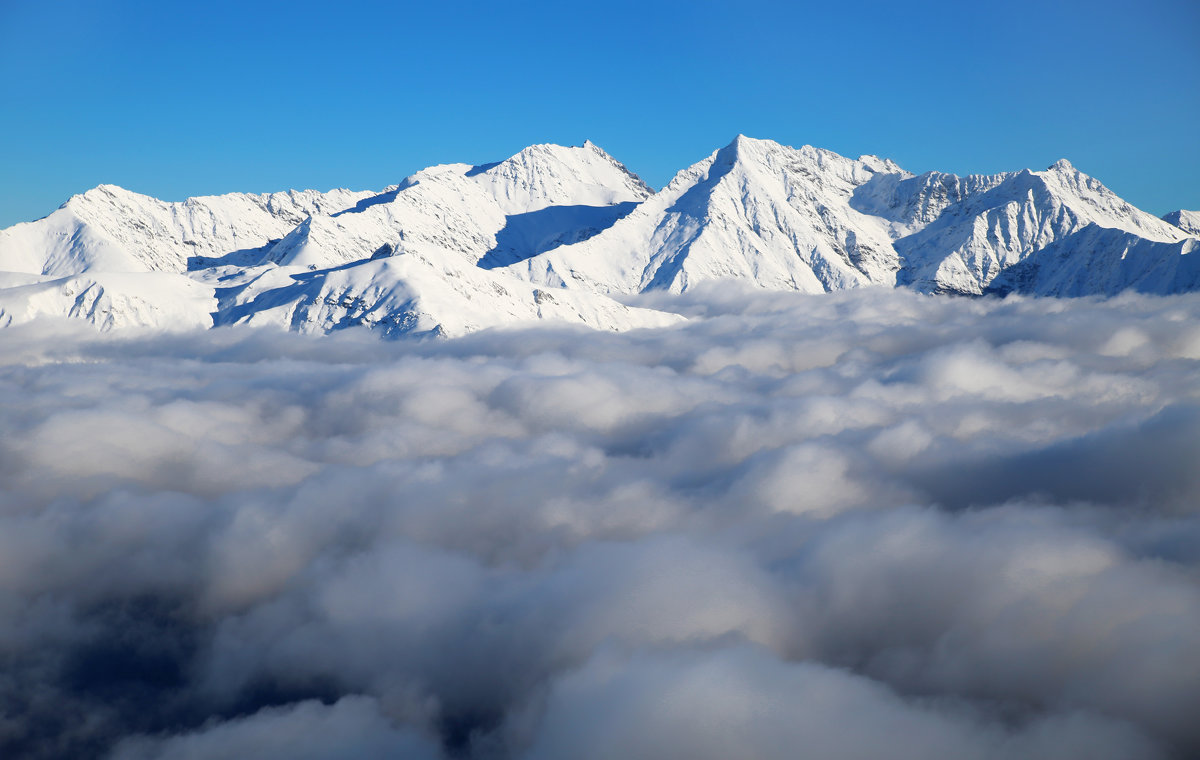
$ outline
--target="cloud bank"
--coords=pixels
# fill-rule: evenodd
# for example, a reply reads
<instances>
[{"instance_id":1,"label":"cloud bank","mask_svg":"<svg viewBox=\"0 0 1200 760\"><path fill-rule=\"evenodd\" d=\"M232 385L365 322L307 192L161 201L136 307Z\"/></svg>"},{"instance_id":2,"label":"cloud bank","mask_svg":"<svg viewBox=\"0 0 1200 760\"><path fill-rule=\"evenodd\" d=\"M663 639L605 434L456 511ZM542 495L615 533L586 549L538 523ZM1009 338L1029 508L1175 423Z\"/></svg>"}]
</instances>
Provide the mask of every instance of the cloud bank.
<instances>
[{"instance_id":1,"label":"cloud bank","mask_svg":"<svg viewBox=\"0 0 1200 760\"><path fill-rule=\"evenodd\" d=\"M874 290L815 297L709 289L670 301L692 318L680 327L615 334L563 328L486 332L451 341L385 343L357 333L310 337L241 328L189 333L96 332L66 323L38 322L4 331L0 374L0 755L30 757L194 758L227 756L477 758L625 757L1178 758L1200 755L1200 514L1200 296L1102 301L962 300Z\"/></svg>"}]
</instances>

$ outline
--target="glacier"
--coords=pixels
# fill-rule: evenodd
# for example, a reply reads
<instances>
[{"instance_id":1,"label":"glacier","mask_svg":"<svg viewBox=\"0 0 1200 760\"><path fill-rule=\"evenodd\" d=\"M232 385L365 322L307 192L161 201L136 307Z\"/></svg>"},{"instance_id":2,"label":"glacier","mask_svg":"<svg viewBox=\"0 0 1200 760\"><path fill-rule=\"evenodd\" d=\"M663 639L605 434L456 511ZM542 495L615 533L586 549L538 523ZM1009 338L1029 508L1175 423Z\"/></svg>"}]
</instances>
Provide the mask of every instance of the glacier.
<instances>
[{"instance_id":1,"label":"glacier","mask_svg":"<svg viewBox=\"0 0 1200 760\"><path fill-rule=\"evenodd\" d=\"M381 191L309 190L262 194L237 193L166 202L107 184L77 195L43 219L0 230L0 327L47 316L82 319L103 330L137 325L171 329L238 324L271 325L307 334L362 326L386 336L455 336L486 328L553 321L615 331L670 325L684 319L659 298L647 309L646 293L680 294L701 283L727 279L765 290L819 293L866 287L904 287L926 293L967 295L1108 296L1129 290L1157 295L1200 290L1200 212L1177 211L1159 218L1138 209L1063 159L1042 171L960 176L935 171L914 176L889 159L868 155L853 159L811 146L797 148L743 135L682 171L658 192L593 142L579 146L533 145L502 161L484 165L446 164L424 169Z\"/></svg>"}]
</instances>

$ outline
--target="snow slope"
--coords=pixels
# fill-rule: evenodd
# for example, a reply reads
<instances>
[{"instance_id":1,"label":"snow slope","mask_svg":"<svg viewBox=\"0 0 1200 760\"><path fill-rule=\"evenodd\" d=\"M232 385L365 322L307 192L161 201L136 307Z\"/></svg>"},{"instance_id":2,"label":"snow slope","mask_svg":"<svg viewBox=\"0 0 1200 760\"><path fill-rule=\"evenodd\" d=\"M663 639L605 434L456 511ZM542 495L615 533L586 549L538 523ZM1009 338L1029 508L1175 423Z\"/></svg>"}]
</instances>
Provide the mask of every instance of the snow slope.
<instances>
[{"instance_id":1,"label":"snow slope","mask_svg":"<svg viewBox=\"0 0 1200 760\"><path fill-rule=\"evenodd\" d=\"M637 177L589 141L579 148L537 144L500 163L474 167L464 164L439 165L421 171L405 179L396 189L379 195L339 214L316 215L296 228L267 252L267 258L274 263L321 268L402 252L421 252L430 257L453 256L474 265L490 253L510 260L524 253L511 248L534 237L542 250L557 236L574 243L578 229L611 223L609 217L650 196L653 192ZM574 209L574 215L556 217L551 209ZM522 228L518 235L504 235L510 224Z\"/></svg>"},{"instance_id":2,"label":"snow slope","mask_svg":"<svg viewBox=\"0 0 1200 760\"><path fill-rule=\"evenodd\" d=\"M212 316L217 304L213 290L202 283L178 274L159 272L89 272L61 277L0 272L0 328L25 322L44 315L62 316L87 321L102 330L125 327L151 327L177 329L213 326Z\"/></svg>"},{"instance_id":3,"label":"snow slope","mask_svg":"<svg viewBox=\"0 0 1200 760\"><path fill-rule=\"evenodd\" d=\"M454 335L491 326L547 320L618 330L678 322L677 315L627 307L600 294L552 292L477 265L486 256L505 261L589 236L653 193L639 178L592 143L576 147L533 145L505 161L483 166L456 164L431 167L380 193L340 191L218 196L166 203L112 186L102 186L74 198L49 217L0 232L0 291L0 319L10 323L44 313L84 318L105 329L127 325L273 324L304 332L320 332L361 324L388 334Z\"/></svg>"},{"instance_id":4,"label":"snow slope","mask_svg":"<svg viewBox=\"0 0 1200 760\"><path fill-rule=\"evenodd\" d=\"M500 163L480 166L453 164L431 167L409 177L392 190L364 200L340 213L311 216L263 253L263 262L279 269L236 288L226 288L219 322L273 323L308 333L364 323L389 335L405 333L455 335L484 327L547 319L613 329L670 324L678 316L627 307L596 293L550 291L502 272L487 271L496 260L514 260L532 251L586 238L653 193L642 181L590 141L579 148L537 144Z\"/></svg>"},{"instance_id":5,"label":"snow slope","mask_svg":"<svg viewBox=\"0 0 1200 760\"><path fill-rule=\"evenodd\" d=\"M700 281L723 278L743 279L765 288L820 292L874 284L893 285L898 261L890 243L887 225L881 219L858 212L849 203L855 189L880 172L902 173L896 164L869 156L854 160L808 146L796 149L739 135L733 142L677 175L666 188L606 230L583 242L559 248L511 266L515 272L535 283L576 286L603 292L631 293L657 289L679 292Z\"/></svg>"},{"instance_id":6,"label":"snow slope","mask_svg":"<svg viewBox=\"0 0 1200 760\"><path fill-rule=\"evenodd\" d=\"M494 273L448 256L432 260L418 251L312 272L297 268L272 268L244 285L216 291L223 301L217 323L270 324L305 333L326 332L352 326L366 326L391 337L407 334L453 337L487 327L510 326L544 320L611 330L666 326L682 320L678 315L626 306L604 296L585 292L537 287L503 273Z\"/></svg>"},{"instance_id":7,"label":"snow slope","mask_svg":"<svg viewBox=\"0 0 1200 760\"><path fill-rule=\"evenodd\" d=\"M293 191L260 195L240 193L191 198L181 202L165 202L111 185L103 185L69 199L62 207L45 218L0 231L0 270L62 276L94 271L135 272L184 272L222 258L241 263L238 253L254 250L284 236L311 214L336 211L351 206L371 193L336 190L325 193L313 191Z\"/></svg>"},{"instance_id":8,"label":"snow slope","mask_svg":"<svg viewBox=\"0 0 1200 760\"><path fill-rule=\"evenodd\" d=\"M1044 296L1073 297L1096 295L1112 296L1126 290L1154 294L1174 294L1200 290L1200 238L1188 238L1175 242L1164 242L1147 239L1126 231L1102 227L1093 223L1036 251L1002 272L988 285L988 291L1001 294L1014 291Z\"/></svg>"},{"instance_id":9,"label":"snow slope","mask_svg":"<svg viewBox=\"0 0 1200 760\"><path fill-rule=\"evenodd\" d=\"M923 291L977 294L984 292L1002 271L1051 246L1074 257L1073 266L1080 266L1093 254L1104 255L1111 250L1097 245L1123 246L1122 238L1111 236L1072 236L1090 226L1126 232L1151 242L1176 243L1185 237L1180 230L1120 199L1100 182L1077 170L1063 159L1042 172L1023 171L1010 174L960 179L944 174L959 193L957 202L947 204L931 221L910 234L896 240L895 247L905 262L898 282ZM1148 256L1156 250L1170 251L1166 249L1145 249ZM1074 238L1075 246L1063 242Z\"/></svg>"},{"instance_id":10,"label":"snow slope","mask_svg":"<svg viewBox=\"0 0 1200 760\"><path fill-rule=\"evenodd\" d=\"M392 335L456 335L483 328L549 319L611 330L671 324L678 315L624 306L612 297L649 291L682 292L704 281L733 278L766 289L815 293L853 288L905 286L932 293L979 294L1017 292L1048 296L1109 295L1129 289L1164 294L1200 289L1200 213L1179 211L1160 219L1139 210L1063 160L1044 170L963 177L934 171L916 177L889 160L868 156L852 159L810 146L797 147L742 136L680 173L658 194L598 146L535 145L492 165L444 164L421 170L382 192L310 191L201 197L171 204L106 184L74 197L46 218L0 231L0 326L48 314L87 320L99 327L269 324L304 332L321 332L359 325Z\"/></svg>"},{"instance_id":11,"label":"snow slope","mask_svg":"<svg viewBox=\"0 0 1200 760\"><path fill-rule=\"evenodd\" d=\"M1164 215L1163 219L1173 225L1181 229L1186 233L1193 236L1200 236L1200 211L1177 210Z\"/></svg>"},{"instance_id":12,"label":"snow slope","mask_svg":"<svg viewBox=\"0 0 1200 760\"><path fill-rule=\"evenodd\" d=\"M1170 244L1182 242L1185 232L1136 208L1063 160L1043 171L960 177L934 171L915 177L892 163L868 155L855 160L807 146L798 149L739 136L734 142L676 176L666 189L604 232L582 244L565 246L511 266L512 270L533 282L609 292L680 291L706 279L735 278L766 288L818 292L870 285L905 285L927 292L982 294L999 274L1038 252L1052 248L1056 260L1066 255L1072 267L1084 267L1092 254L1105 258L1128 247L1120 235L1075 235L1091 226L1128 233L1148 242ZM1118 267L1119 272L1175 266L1169 260L1182 255L1180 246L1138 246L1136 256L1164 258L1140 268ZM1185 287L1187 277L1157 281L1164 287ZM1118 279L1105 286L1105 292L1135 285ZM1044 279L1024 277L1010 281L1031 287Z\"/></svg>"}]
</instances>

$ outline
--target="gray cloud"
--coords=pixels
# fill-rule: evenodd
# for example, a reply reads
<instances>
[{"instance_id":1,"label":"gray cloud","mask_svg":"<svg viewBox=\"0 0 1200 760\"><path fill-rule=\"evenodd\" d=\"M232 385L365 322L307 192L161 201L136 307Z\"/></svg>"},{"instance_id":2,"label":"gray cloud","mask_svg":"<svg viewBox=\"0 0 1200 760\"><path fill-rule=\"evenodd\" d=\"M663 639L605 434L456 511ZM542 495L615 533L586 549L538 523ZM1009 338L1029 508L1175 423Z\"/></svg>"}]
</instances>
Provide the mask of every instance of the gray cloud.
<instances>
[{"instance_id":1,"label":"gray cloud","mask_svg":"<svg viewBox=\"0 0 1200 760\"><path fill-rule=\"evenodd\" d=\"M821 756L1184 757L1200 753L1200 732L1189 712L1200 698L1200 479L1200 297L1124 297L1107 301L966 300L877 291L813 297L710 288L671 301L693 319L678 328L610 334L565 328L483 332L452 341L384 342L354 332L318 338L239 328L180 334L92 332L66 323L39 322L5 330L0 373L0 753L6 756L164 758L267 754L503 758L574 756L793 756L799 747Z\"/></svg>"},{"instance_id":2,"label":"gray cloud","mask_svg":"<svg viewBox=\"0 0 1200 760\"><path fill-rule=\"evenodd\" d=\"M813 663L782 663L762 650L728 647L713 651L679 651L618 661L602 654L554 684L528 758L656 758L672 756L699 758L792 758L798 755L835 759L872 757L921 758L1153 758L1159 750L1123 725L1077 714L1035 719L1019 728L1005 731L984 723L964 705L902 700L877 683Z\"/></svg>"},{"instance_id":3,"label":"gray cloud","mask_svg":"<svg viewBox=\"0 0 1200 760\"><path fill-rule=\"evenodd\" d=\"M316 701L306 701L279 708L266 708L253 715L211 725L184 734L162 739L137 738L125 740L115 750L114 757L123 760L197 760L222 757L285 757L300 760L325 760L348 757L382 760L389 758L435 759L439 756L436 747L415 732L394 726L380 711L376 701L365 697L345 697L330 706Z\"/></svg>"}]
</instances>

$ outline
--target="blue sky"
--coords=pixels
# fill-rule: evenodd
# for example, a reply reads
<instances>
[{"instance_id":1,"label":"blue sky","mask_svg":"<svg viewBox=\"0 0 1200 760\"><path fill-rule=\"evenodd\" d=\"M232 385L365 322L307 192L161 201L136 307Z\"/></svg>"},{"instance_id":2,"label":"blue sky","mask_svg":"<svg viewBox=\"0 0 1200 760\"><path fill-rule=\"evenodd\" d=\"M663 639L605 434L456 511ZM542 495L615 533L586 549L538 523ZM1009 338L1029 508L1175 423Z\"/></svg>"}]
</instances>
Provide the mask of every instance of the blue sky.
<instances>
[{"instance_id":1,"label":"blue sky","mask_svg":"<svg viewBox=\"0 0 1200 760\"><path fill-rule=\"evenodd\" d=\"M0 226L44 216L74 193L105 182L175 201L188 195L310 187L379 188L433 162L499 160L534 142L577 144L590 137L657 187L740 132L795 145L810 143L848 155L873 153L893 158L910 171L989 172L1046 165L1063 156L1148 212L1200 207L1200 6L1195 0L968 3L711 1L509 2L148 2L141 0L0 0Z\"/></svg>"}]
</instances>

